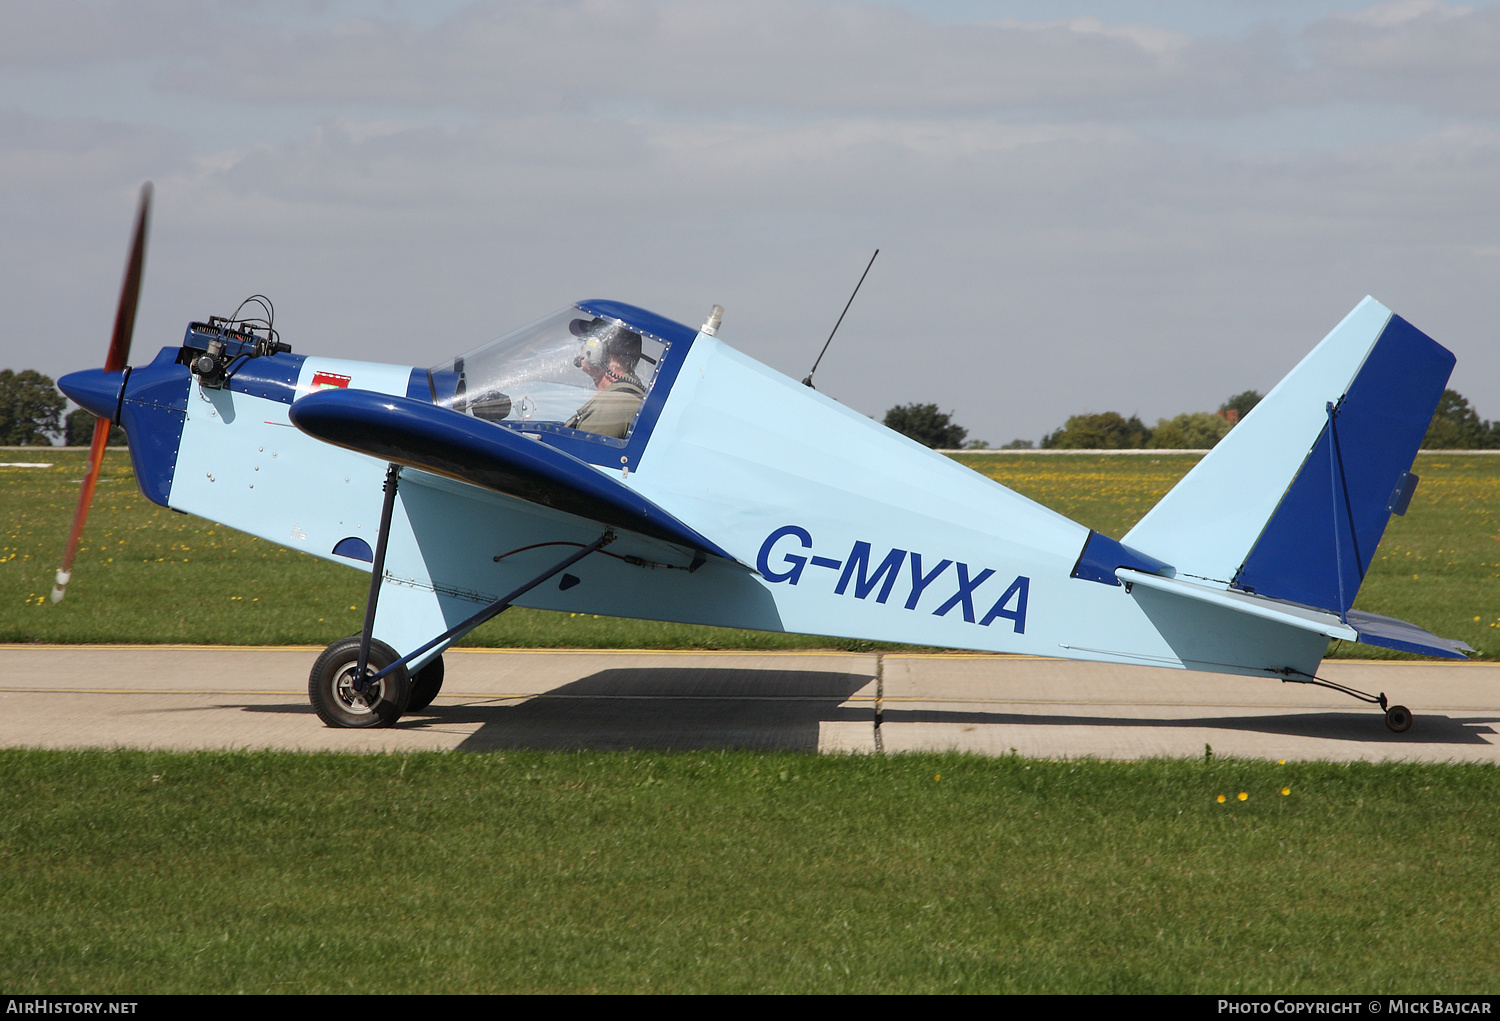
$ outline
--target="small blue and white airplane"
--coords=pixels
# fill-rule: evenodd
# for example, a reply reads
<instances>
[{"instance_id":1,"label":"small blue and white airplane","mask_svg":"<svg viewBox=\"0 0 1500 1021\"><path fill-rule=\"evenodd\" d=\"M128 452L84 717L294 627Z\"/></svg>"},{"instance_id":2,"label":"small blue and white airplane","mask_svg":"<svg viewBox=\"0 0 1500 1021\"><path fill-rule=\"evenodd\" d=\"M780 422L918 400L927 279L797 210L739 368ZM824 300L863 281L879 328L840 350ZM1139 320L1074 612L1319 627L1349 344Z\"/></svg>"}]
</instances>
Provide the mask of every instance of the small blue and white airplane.
<instances>
[{"instance_id":1,"label":"small blue and white airplane","mask_svg":"<svg viewBox=\"0 0 1500 1021\"><path fill-rule=\"evenodd\" d=\"M146 498L372 574L364 632L330 644L311 671L310 701L330 727L388 726L431 702L441 686L443 649L511 604L598 614L1218 672L1331 686L1381 706L1393 731L1411 726L1407 709L1316 677L1333 638L1459 659L1468 645L1351 607L1391 514L1404 514L1417 483L1411 464L1455 362L1454 355L1367 297L1120 541L1088 529L756 362L717 338L721 308L698 330L617 300L585 300L430 368L294 355L265 318L209 318L143 366L124 366L143 260L149 192L145 190L109 362L62 378L63 392L100 418L96 457L110 422L124 426L138 482ZM71 568L71 550L53 597L60 598Z\"/></svg>"}]
</instances>

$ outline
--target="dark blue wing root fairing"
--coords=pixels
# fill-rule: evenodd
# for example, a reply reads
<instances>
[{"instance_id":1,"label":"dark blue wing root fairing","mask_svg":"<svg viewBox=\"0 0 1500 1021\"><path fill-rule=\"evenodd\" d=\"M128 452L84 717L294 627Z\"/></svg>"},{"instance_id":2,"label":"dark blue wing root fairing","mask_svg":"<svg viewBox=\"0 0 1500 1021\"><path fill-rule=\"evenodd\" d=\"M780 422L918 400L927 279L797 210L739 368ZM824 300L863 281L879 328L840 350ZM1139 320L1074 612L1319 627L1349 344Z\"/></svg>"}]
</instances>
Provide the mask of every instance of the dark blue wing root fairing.
<instances>
[{"instance_id":1,"label":"dark blue wing root fairing","mask_svg":"<svg viewBox=\"0 0 1500 1021\"><path fill-rule=\"evenodd\" d=\"M549 444L442 407L408 398L353 389L334 389L309 395L294 403L289 414L295 427L325 442L527 500L554 509L732 560L731 556L701 534L599 469Z\"/></svg>"},{"instance_id":2,"label":"dark blue wing root fairing","mask_svg":"<svg viewBox=\"0 0 1500 1021\"><path fill-rule=\"evenodd\" d=\"M1152 574L1173 574L1171 567L1163 562L1132 549L1100 533L1091 530L1071 575L1074 578L1117 586L1121 584L1114 573L1121 567Z\"/></svg>"}]
</instances>

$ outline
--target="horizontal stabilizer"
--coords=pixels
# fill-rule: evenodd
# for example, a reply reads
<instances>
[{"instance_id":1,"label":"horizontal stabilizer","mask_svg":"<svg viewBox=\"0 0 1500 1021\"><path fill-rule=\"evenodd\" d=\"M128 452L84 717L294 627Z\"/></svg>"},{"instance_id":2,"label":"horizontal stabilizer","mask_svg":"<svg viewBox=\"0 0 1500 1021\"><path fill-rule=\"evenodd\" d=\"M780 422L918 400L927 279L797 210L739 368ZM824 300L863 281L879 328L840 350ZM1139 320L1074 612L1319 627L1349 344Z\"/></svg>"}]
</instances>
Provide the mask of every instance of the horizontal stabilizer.
<instances>
[{"instance_id":1,"label":"horizontal stabilizer","mask_svg":"<svg viewBox=\"0 0 1500 1021\"><path fill-rule=\"evenodd\" d=\"M456 480L730 560L730 554L662 508L599 469L563 451L515 431L419 400L355 389L326 389L295 401L288 416L298 429L322 441Z\"/></svg>"},{"instance_id":2,"label":"horizontal stabilizer","mask_svg":"<svg viewBox=\"0 0 1500 1021\"><path fill-rule=\"evenodd\" d=\"M1451 658L1468 658L1462 654L1473 651L1472 647L1459 640L1442 638L1404 621L1352 609L1346 615L1349 622L1359 633L1359 641L1363 643L1415 653Z\"/></svg>"},{"instance_id":3,"label":"horizontal stabilizer","mask_svg":"<svg viewBox=\"0 0 1500 1021\"><path fill-rule=\"evenodd\" d=\"M1220 606L1333 638L1353 641L1358 639L1358 632L1354 627L1341 621L1338 615L1327 611L1295 605L1230 589L1122 568L1117 571L1117 579L1129 585L1139 585L1191 599Z\"/></svg>"},{"instance_id":4,"label":"horizontal stabilizer","mask_svg":"<svg viewBox=\"0 0 1500 1021\"><path fill-rule=\"evenodd\" d=\"M1466 658L1462 653L1474 651L1463 641L1442 638L1408 622L1360 611L1349 611L1343 620L1335 613L1239 591L1122 568L1116 572L1120 581L1174 594L1186 598L1217 605L1336 639L1346 640L1421 654L1452 658Z\"/></svg>"}]
</instances>

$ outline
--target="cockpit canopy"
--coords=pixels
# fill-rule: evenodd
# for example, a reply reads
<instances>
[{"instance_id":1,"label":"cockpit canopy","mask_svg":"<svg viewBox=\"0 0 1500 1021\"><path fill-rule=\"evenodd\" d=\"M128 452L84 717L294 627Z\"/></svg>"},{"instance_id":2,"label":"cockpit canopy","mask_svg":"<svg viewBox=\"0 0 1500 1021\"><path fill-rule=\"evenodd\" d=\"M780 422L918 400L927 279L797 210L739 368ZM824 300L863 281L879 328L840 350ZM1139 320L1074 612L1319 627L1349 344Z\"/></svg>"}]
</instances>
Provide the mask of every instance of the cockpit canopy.
<instances>
[{"instance_id":1,"label":"cockpit canopy","mask_svg":"<svg viewBox=\"0 0 1500 1021\"><path fill-rule=\"evenodd\" d=\"M520 328L459 357L427 370L434 403L495 423L521 426L546 425L622 440L630 436L668 345L663 339L609 315L593 313L582 302Z\"/></svg>"}]
</instances>

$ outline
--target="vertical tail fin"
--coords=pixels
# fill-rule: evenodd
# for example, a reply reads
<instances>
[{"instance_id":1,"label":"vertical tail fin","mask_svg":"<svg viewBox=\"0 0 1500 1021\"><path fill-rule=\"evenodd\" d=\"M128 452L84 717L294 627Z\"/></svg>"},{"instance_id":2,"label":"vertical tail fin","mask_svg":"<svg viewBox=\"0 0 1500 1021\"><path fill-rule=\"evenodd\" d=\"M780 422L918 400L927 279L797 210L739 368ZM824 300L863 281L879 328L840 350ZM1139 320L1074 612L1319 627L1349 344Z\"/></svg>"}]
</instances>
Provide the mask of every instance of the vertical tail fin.
<instances>
[{"instance_id":1,"label":"vertical tail fin","mask_svg":"<svg viewBox=\"0 0 1500 1021\"><path fill-rule=\"evenodd\" d=\"M1371 298L1366 298L1211 452L1125 536L1124 543L1174 565L1178 575L1212 581L1250 593L1347 614L1392 512L1403 512L1416 481L1409 470L1456 360L1452 354Z\"/></svg>"}]
</instances>

